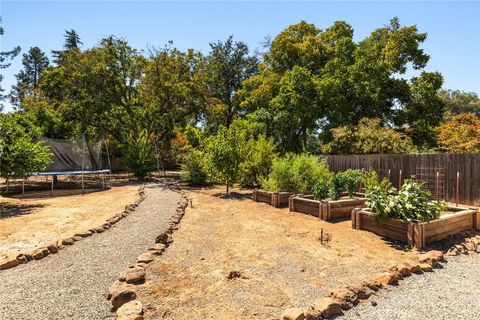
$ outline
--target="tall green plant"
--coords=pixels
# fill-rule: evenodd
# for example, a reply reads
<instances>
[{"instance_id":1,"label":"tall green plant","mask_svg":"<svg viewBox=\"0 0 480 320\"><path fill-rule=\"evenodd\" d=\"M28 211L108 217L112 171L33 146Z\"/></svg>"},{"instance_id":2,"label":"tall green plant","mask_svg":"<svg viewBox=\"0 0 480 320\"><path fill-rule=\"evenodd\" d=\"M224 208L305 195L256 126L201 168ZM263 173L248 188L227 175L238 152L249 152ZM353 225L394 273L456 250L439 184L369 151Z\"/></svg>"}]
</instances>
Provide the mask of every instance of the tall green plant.
<instances>
[{"instance_id":1,"label":"tall green plant","mask_svg":"<svg viewBox=\"0 0 480 320\"><path fill-rule=\"evenodd\" d=\"M125 140L124 150L124 154L127 164L129 168L134 174L137 178L141 179L145 178L154 167L153 154L153 150L151 142L147 130L142 130L136 138L132 133L128 135Z\"/></svg>"},{"instance_id":2,"label":"tall green plant","mask_svg":"<svg viewBox=\"0 0 480 320\"><path fill-rule=\"evenodd\" d=\"M353 196L355 192L357 192L360 186L362 179L362 173L360 170L348 169L348 170L341 172L336 173L331 179L330 196L332 199L337 200L341 195L344 192L348 193L349 197Z\"/></svg>"},{"instance_id":3,"label":"tall green plant","mask_svg":"<svg viewBox=\"0 0 480 320\"><path fill-rule=\"evenodd\" d=\"M181 180L189 184L190 185L197 186L206 185L207 175L205 168L204 160L205 154L200 151L195 149L191 149L188 154L184 157L182 165L182 173Z\"/></svg>"},{"instance_id":4,"label":"tall green plant","mask_svg":"<svg viewBox=\"0 0 480 320\"><path fill-rule=\"evenodd\" d=\"M318 157L305 154L295 155L291 154L287 154L284 158L280 158L273 161L272 169L267 179L262 180L262 188L271 191L282 191L295 193L299 193L313 190L314 185L319 181L329 180L331 174L325 160L320 160Z\"/></svg>"}]
</instances>

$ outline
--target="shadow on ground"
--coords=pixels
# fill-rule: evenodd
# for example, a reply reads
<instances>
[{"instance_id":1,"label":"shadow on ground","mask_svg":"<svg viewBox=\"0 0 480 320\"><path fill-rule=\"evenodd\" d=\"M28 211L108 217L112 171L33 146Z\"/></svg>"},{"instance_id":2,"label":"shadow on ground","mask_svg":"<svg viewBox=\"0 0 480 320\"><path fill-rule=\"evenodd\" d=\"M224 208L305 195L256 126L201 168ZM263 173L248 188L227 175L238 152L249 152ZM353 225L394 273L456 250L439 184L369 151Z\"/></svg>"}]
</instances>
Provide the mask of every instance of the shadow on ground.
<instances>
[{"instance_id":1,"label":"shadow on ground","mask_svg":"<svg viewBox=\"0 0 480 320\"><path fill-rule=\"evenodd\" d=\"M12 217L29 214L35 209L44 207L44 205L38 204L21 204L17 205L9 204L0 204L0 220Z\"/></svg>"}]
</instances>

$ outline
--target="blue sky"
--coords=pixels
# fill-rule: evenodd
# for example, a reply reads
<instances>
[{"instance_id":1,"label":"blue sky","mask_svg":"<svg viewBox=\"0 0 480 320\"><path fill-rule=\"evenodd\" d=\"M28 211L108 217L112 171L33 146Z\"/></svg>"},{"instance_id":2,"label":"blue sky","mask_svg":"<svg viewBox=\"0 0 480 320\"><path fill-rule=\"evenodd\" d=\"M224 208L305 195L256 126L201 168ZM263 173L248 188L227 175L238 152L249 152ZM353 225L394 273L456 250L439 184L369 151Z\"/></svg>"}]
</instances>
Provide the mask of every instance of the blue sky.
<instances>
[{"instance_id":1,"label":"blue sky","mask_svg":"<svg viewBox=\"0 0 480 320\"><path fill-rule=\"evenodd\" d=\"M193 48L208 54L209 42L225 39L228 35L233 34L236 40L245 41L253 51L267 35L275 36L286 27L303 19L324 29L337 20L345 20L353 26L356 40L361 40L374 29L388 23L392 17L398 16L403 26L417 24L419 31L428 33L428 38L422 46L431 57L427 70L441 72L445 78L444 87L480 93L480 1L460 2L405 1L347 2L290 2L218 1L214 2L110 1L9 1L1 0L0 9L5 32L0 44L2 50L8 50L19 44L25 53L31 46L38 46L45 52L62 48L64 29L75 29L79 34L86 49L96 45L102 37L113 34L127 39L131 45L139 49L145 49L149 46L162 47L171 39L179 49ZM21 57L17 57L9 69L0 70L4 76L3 88L9 88L15 81L14 75L21 67Z\"/></svg>"}]
</instances>

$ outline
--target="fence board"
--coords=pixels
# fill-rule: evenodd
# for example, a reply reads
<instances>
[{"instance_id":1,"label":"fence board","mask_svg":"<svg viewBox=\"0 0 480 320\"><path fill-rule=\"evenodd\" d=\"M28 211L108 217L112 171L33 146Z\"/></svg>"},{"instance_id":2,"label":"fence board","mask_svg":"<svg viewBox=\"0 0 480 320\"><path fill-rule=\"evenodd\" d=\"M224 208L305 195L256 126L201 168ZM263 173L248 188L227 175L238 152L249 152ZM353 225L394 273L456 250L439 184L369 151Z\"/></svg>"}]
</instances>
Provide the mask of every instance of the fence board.
<instances>
[{"instance_id":1,"label":"fence board","mask_svg":"<svg viewBox=\"0 0 480 320\"><path fill-rule=\"evenodd\" d=\"M425 170L436 168L440 168L443 173L439 184L442 189L439 193L446 201L452 202L456 202L456 194L457 172L460 172L459 195L459 202L462 204L480 206L480 154L374 154L370 155L326 155L321 157L326 158L331 170L336 172L345 170L350 168L359 169L373 169L377 171L380 177L387 177L390 169L390 180L394 186L398 187L400 183L400 179L403 180L410 177L423 168ZM436 190L431 190L432 194L435 195Z\"/></svg>"}]
</instances>

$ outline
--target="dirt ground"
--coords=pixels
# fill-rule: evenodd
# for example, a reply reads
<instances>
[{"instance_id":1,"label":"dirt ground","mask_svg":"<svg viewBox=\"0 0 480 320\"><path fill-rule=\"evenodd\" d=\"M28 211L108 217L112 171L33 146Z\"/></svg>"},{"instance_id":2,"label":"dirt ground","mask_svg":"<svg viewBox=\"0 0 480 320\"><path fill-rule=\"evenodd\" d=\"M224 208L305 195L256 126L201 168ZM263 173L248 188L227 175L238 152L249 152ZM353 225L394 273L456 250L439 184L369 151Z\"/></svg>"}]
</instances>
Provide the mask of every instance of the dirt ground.
<instances>
[{"instance_id":1,"label":"dirt ground","mask_svg":"<svg viewBox=\"0 0 480 320\"><path fill-rule=\"evenodd\" d=\"M83 197L80 189L55 189L53 194L48 191L27 191L23 200L19 194L7 197L0 195L0 261L8 257L14 257L22 252L28 252L36 248L45 246L83 231L102 225L107 219L124 210L125 205L133 202L137 199L138 184L128 184L121 186L114 186L109 190L89 189Z\"/></svg>"},{"instance_id":2,"label":"dirt ground","mask_svg":"<svg viewBox=\"0 0 480 320\"><path fill-rule=\"evenodd\" d=\"M405 250L369 232L351 229L351 221L332 223L324 222L315 217L299 213L289 213L288 208L277 209L265 204L251 201L249 191L235 190L237 196L232 199L221 197L222 187L186 191L187 196L193 200L193 208L188 208L179 228L174 234L174 241L162 257L148 266L147 281L138 294L146 306L146 319L276 319L286 307L305 307L337 286L351 284L367 279L395 263L416 258L417 253ZM325 246L319 240L321 228L332 238Z\"/></svg>"}]
</instances>

